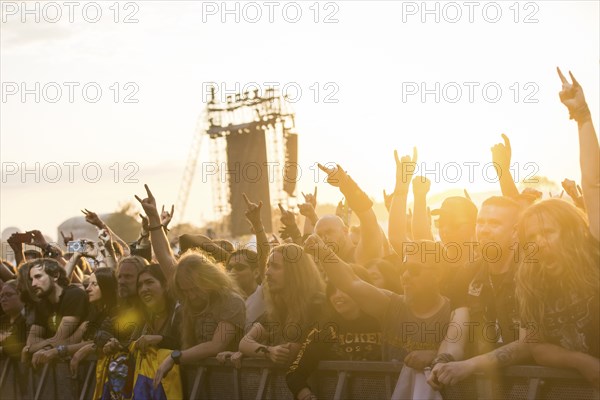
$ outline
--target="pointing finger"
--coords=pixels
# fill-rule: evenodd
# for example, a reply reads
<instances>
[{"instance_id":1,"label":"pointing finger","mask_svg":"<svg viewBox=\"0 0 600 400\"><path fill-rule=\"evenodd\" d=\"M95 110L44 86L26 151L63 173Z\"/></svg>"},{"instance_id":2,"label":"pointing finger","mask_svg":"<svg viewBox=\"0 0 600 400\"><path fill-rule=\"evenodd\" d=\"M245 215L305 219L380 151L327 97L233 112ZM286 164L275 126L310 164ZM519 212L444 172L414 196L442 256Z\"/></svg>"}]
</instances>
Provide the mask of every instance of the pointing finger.
<instances>
[{"instance_id":1,"label":"pointing finger","mask_svg":"<svg viewBox=\"0 0 600 400\"><path fill-rule=\"evenodd\" d=\"M286 211L283 207L281 203L278 203L278 206L281 212L283 213L287 212Z\"/></svg>"},{"instance_id":2,"label":"pointing finger","mask_svg":"<svg viewBox=\"0 0 600 400\"><path fill-rule=\"evenodd\" d=\"M143 202L141 198L136 195L133 196L136 198L142 205L143 203Z\"/></svg>"},{"instance_id":3,"label":"pointing finger","mask_svg":"<svg viewBox=\"0 0 600 400\"><path fill-rule=\"evenodd\" d=\"M417 146L413 147L413 156L411 161L414 163L418 162L417 161L418 156L417 147L415 147Z\"/></svg>"}]
</instances>

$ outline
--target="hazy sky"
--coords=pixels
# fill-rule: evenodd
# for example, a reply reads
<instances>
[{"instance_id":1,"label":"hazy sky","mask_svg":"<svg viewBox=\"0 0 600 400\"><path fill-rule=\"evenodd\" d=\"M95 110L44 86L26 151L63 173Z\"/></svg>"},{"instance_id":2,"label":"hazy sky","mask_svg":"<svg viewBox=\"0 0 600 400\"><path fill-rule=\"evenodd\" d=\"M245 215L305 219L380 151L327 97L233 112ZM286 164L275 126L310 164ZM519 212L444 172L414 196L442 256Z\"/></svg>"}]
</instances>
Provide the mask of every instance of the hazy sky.
<instances>
[{"instance_id":1,"label":"hazy sky","mask_svg":"<svg viewBox=\"0 0 600 400\"><path fill-rule=\"evenodd\" d=\"M149 183L160 203L174 204L198 117L204 105L208 81L230 91L255 81L263 88L273 81L294 99L302 174L299 190L313 190L314 162L338 161L375 200L381 200L381 189L394 189L394 148L407 155L415 145L433 183L432 193L467 186L471 192L494 190L499 186L485 178L485 164L491 161L490 147L505 133L512 139L513 157L520 179L536 172L558 182L567 177L579 180L576 126L557 97L561 86L554 67L572 70L582 85L597 125L599 98L599 3L595 1L478 2L471 8L463 2L426 2L431 14L423 14L422 2L227 2L228 15L220 2L137 2L77 4L69 20L69 9L58 1L59 9L42 2L30 2L31 14L25 14L20 2L2 2L1 63L2 99L0 109L2 180L0 227L40 228L55 238L57 225L85 208L107 213L144 192L142 183ZM211 218L210 184L203 177L200 163L185 218L197 222ZM338 202L338 190L320 184L320 202ZM199 162L210 162L205 146ZM423 99L422 89L430 90Z\"/></svg>"}]
</instances>

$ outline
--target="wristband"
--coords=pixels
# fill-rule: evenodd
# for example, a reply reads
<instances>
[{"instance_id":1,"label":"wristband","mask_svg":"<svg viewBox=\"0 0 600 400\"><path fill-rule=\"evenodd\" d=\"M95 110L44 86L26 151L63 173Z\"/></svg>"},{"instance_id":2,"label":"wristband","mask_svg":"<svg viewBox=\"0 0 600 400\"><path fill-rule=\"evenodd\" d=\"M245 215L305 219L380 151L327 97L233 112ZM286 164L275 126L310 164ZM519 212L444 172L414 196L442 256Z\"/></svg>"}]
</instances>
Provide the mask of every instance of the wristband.
<instances>
[{"instance_id":1,"label":"wristband","mask_svg":"<svg viewBox=\"0 0 600 400\"><path fill-rule=\"evenodd\" d=\"M259 346L255 351L256 354L260 354L260 353L264 354L265 358L269 356L267 355L270 353L267 347L263 346Z\"/></svg>"},{"instance_id":2,"label":"wristband","mask_svg":"<svg viewBox=\"0 0 600 400\"><path fill-rule=\"evenodd\" d=\"M443 363L454 362L455 360L453 356L451 354L447 353L441 353L436 356L431 363L430 366L432 369L436 364L440 363Z\"/></svg>"},{"instance_id":3,"label":"wristband","mask_svg":"<svg viewBox=\"0 0 600 400\"><path fill-rule=\"evenodd\" d=\"M60 345L56 347L56 348L59 357L64 359L65 358L68 356L68 351L66 346L64 345Z\"/></svg>"},{"instance_id":4,"label":"wristband","mask_svg":"<svg viewBox=\"0 0 600 400\"><path fill-rule=\"evenodd\" d=\"M348 176L348 181L343 186L340 186L340 190L344 195L350 208L356 212L363 212L369 210L373 205L373 203L366 193L362 191L358 185Z\"/></svg>"}]
</instances>

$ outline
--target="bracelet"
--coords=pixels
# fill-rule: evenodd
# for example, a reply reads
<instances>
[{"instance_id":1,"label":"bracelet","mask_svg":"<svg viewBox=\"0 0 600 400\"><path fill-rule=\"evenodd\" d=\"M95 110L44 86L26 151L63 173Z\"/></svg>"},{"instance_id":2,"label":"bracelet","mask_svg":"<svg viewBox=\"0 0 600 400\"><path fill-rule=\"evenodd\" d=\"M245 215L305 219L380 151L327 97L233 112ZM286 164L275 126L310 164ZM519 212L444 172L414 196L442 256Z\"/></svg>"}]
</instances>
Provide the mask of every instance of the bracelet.
<instances>
[{"instance_id":1,"label":"bracelet","mask_svg":"<svg viewBox=\"0 0 600 400\"><path fill-rule=\"evenodd\" d=\"M149 226L149 231L154 231L164 228L163 225L156 225L158 226L150 227Z\"/></svg>"},{"instance_id":2,"label":"bracelet","mask_svg":"<svg viewBox=\"0 0 600 400\"><path fill-rule=\"evenodd\" d=\"M68 350L66 346L64 345L60 345L56 347L56 348L59 357L64 359L65 358L68 356Z\"/></svg>"},{"instance_id":3,"label":"bracelet","mask_svg":"<svg viewBox=\"0 0 600 400\"><path fill-rule=\"evenodd\" d=\"M431 363L430 366L432 369L436 364L440 363L443 363L454 362L455 360L453 356L451 354L447 353L441 353L436 356Z\"/></svg>"},{"instance_id":4,"label":"bracelet","mask_svg":"<svg viewBox=\"0 0 600 400\"><path fill-rule=\"evenodd\" d=\"M255 351L256 354L263 353L265 358L267 358L269 353L270 353L267 347L265 346L259 346Z\"/></svg>"}]
</instances>

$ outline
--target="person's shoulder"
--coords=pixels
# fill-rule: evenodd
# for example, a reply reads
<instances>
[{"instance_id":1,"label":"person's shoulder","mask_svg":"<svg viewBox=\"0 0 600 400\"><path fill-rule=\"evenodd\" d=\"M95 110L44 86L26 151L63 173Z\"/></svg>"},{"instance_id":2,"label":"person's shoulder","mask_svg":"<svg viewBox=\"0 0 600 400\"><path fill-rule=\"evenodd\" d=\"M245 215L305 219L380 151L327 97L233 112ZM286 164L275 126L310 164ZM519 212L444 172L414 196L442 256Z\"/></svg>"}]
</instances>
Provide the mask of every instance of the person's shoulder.
<instances>
[{"instance_id":1,"label":"person's shoulder","mask_svg":"<svg viewBox=\"0 0 600 400\"><path fill-rule=\"evenodd\" d=\"M87 294L85 290L81 287L77 285L71 285L67 286L64 290L64 298L83 298L87 299Z\"/></svg>"}]
</instances>

